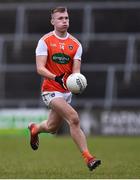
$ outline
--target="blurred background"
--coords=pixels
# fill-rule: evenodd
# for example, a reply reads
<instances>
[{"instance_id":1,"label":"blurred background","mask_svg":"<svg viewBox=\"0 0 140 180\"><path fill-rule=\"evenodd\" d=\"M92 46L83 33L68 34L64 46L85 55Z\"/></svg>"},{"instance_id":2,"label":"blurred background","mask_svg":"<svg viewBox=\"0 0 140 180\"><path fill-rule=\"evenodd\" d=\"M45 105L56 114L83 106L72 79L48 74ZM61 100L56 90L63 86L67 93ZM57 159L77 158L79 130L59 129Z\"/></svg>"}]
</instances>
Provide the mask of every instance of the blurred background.
<instances>
[{"instance_id":1,"label":"blurred background","mask_svg":"<svg viewBox=\"0 0 140 180\"><path fill-rule=\"evenodd\" d=\"M31 1L22 1L1 0L0 3L0 124L1 132L5 129L23 129L27 127L29 121L39 122L48 116L48 112L40 96L41 77L36 73L35 60L35 50L37 43L41 36L53 29L50 23L50 9L56 6L67 6L70 14L70 25L69 32L80 40L83 46L82 73L87 77L88 83L86 91L81 95L73 97L72 105L78 110L81 120L81 126L87 135L97 134L108 135L140 135L140 1L102 0L80 1L41 1L37 0ZM60 134L64 134L68 132L68 128L65 123L60 130Z\"/></svg>"}]
</instances>

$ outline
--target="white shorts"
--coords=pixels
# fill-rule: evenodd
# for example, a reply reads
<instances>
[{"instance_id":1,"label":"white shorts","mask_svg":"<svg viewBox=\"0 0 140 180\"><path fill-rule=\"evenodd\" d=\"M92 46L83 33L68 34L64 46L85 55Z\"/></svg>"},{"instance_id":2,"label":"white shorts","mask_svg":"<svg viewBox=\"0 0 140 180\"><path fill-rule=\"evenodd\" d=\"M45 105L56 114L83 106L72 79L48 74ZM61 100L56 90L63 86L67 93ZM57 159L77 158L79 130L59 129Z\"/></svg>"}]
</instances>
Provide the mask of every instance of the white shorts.
<instances>
[{"instance_id":1,"label":"white shorts","mask_svg":"<svg viewBox=\"0 0 140 180\"><path fill-rule=\"evenodd\" d=\"M66 93L62 93L57 91L51 91L53 92L47 91L43 92L42 93L42 98L47 107L49 107L51 100L55 99L56 98L60 97L66 100L67 103L71 103L72 95L72 93L70 92Z\"/></svg>"}]
</instances>

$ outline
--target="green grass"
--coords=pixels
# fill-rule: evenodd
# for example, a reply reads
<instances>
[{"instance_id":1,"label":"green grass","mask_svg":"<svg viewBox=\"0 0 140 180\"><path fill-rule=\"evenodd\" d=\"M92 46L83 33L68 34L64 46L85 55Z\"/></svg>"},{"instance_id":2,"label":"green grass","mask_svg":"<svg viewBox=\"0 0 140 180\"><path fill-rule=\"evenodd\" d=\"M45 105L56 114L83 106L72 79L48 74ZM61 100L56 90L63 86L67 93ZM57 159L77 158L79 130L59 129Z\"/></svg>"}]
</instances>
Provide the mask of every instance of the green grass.
<instances>
[{"instance_id":1,"label":"green grass","mask_svg":"<svg viewBox=\"0 0 140 180\"><path fill-rule=\"evenodd\" d=\"M78 179L93 179L97 178L104 179L114 178L119 179L136 179L140 178L140 137L92 137L88 138L89 150L102 160L102 165L93 172L90 172L85 165L77 148L74 144L70 137L53 137L45 135L41 135L40 140L40 147L38 151L32 151L28 142L30 138L26 135L0 135L0 178L14 179L18 178L19 179L27 178L28 179L32 178L33 179L47 179L54 178L65 179L69 178Z\"/></svg>"}]
</instances>

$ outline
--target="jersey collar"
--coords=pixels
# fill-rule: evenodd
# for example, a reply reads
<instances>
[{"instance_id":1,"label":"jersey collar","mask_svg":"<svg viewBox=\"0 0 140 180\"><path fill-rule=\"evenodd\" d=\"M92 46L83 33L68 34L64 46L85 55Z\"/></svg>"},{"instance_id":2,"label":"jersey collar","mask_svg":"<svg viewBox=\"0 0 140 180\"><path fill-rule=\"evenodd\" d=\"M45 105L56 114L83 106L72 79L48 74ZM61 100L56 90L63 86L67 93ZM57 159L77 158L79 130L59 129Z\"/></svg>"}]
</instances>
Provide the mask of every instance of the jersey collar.
<instances>
[{"instance_id":1,"label":"jersey collar","mask_svg":"<svg viewBox=\"0 0 140 180\"><path fill-rule=\"evenodd\" d=\"M63 38L58 36L58 34L57 36L54 30L53 33L58 39L64 40L68 38L69 34L68 31L66 37Z\"/></svg>"}]
</instances>

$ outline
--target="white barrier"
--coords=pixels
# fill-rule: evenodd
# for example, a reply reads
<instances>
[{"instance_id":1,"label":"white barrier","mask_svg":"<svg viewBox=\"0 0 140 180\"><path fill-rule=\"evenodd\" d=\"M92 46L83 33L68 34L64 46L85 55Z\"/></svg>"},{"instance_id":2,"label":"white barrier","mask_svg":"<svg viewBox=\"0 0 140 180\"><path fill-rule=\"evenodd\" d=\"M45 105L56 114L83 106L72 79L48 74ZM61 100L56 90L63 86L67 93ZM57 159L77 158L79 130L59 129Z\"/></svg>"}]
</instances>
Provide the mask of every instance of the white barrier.
<instances>
[{"instance_id":1,"label":"white barrier","mask_svg":"<svg viewBox=\"0 0 140 180\"><path fill-rule=\"evenodd\" d=\"M0 129L17 128L27 128L27 127L29 123L29 122L33 121L34 122L41 122L43 120L47 119L48 114L48 110L44 109L27 109L21 108L23 109L4 109L0 110Z\"/></svg>"}]
</instances>

